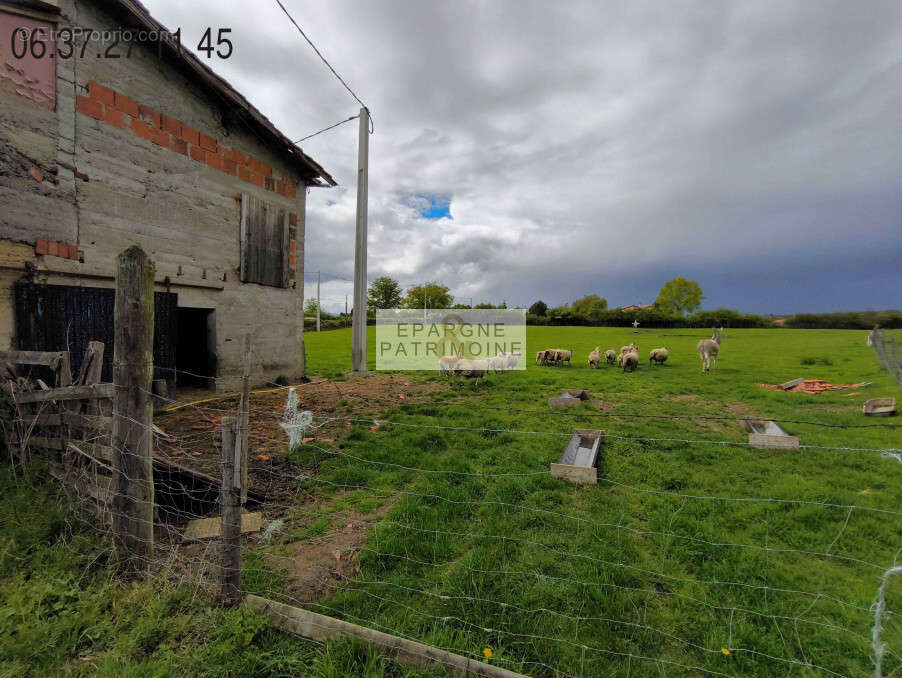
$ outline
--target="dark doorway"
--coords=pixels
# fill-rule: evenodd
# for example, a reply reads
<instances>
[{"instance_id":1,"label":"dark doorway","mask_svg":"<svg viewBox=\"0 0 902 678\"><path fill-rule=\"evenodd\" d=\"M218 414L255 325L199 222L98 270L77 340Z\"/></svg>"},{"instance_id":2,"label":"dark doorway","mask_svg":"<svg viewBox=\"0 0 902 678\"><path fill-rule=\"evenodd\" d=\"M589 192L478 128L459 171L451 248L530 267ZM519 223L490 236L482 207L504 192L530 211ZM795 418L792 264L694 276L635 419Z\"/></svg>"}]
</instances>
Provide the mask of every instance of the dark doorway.
<instances>
[{"instance_id":1,"label":"dark doorway","mask_svg":"<svg viewBox=\"0 0 902 678\"><path fill-rule=\"evenodd\" d=\"M177 385L181 387L214 388L216 367L214 329L214 311L210 309L178 307L177 312L178 337L176 351Z\"/></svg>"}]
</instances>

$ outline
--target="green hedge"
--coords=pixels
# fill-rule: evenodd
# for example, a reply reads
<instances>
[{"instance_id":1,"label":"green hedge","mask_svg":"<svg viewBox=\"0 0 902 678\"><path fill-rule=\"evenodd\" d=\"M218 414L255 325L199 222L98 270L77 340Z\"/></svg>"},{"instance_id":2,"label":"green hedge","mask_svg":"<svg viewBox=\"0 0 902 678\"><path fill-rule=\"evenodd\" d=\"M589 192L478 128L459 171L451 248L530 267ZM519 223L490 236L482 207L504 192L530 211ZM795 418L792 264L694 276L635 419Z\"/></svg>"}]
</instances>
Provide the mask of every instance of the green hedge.
<instances>
[{"instance_id":1,"label":"green hedge","mask_svg":"<svg viewBox=\"0 0 902 678\"><path fill-rule=\"evenodd\" d=\"M793 328L806 329L857 329L870 330L876 325L886 329L902 329L902 311L887 310L883 311L848 312L817 314L797 314L786 319L785 326Z\"/></svg>"},{"instance_id":2,"label":"green hedge","mask_svg":"<svg viewBox=\"0 0 902 678\"><path fill-rule=\"evenodd\" d=\"M622 311L616 309L603 312L594 320L568 312L545 316L527 314L527 325L571 325L624 327L631 326L634 320L638 320L642 328L707 328L723 326L733 328L764 328L773 326L772 320L766 317L752 314L741 314L731 309L720 309L709 311L700 311L687 316L672 315L654 310Z\"/></svg>"}]
</instances>

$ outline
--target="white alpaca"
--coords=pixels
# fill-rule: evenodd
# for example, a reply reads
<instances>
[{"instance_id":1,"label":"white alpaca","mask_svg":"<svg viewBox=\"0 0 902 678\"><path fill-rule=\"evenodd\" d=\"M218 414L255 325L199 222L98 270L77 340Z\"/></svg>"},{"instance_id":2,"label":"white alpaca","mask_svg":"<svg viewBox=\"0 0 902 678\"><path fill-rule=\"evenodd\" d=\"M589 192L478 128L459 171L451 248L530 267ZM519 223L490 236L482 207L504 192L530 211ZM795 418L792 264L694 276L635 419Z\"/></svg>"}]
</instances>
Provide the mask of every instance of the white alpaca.
<instances>
[{"instance_id":1,"label":"white alpaca","mask_svg":"<svg viewBox=\"0 0 902 678\"><path fill-rule=\"evenodd\" d=\"M710 370L713 360L713 367L716 368L718 353L719 355L719 348L722 338L722 327L719 329L713 329L713 334L711 339L703 339L698 343L697 348L702 364L702 373L706 372Z\"/></svg>"}]
</instances>

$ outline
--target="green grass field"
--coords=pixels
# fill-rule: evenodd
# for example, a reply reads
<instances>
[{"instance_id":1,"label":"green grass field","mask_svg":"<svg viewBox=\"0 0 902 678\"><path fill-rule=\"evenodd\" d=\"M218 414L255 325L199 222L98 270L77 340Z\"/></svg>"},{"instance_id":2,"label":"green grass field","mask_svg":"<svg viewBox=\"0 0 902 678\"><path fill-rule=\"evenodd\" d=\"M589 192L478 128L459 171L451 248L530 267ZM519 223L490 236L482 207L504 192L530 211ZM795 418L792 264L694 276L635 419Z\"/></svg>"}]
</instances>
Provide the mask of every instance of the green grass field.
<instances>
[{"instance_id":1,"label":"green grass field","mask_svg":"<svg viewBox=\"0 0 902 678\"><path fill-rule=\"evenodd\" d=\"M324 498L341 496L330 510L369 513L390 498L396 502L362 549L360 573L321 605L352 620L480 657L487 646L498 664L536 676L693 675L706 672L736 676L873 675L872 607L883 572L893 565L902 545L902 463L870 451L807 448L795 452L744 447L748 434L737 417L752 416L803 422L783 425L807 447L901 448L902 428L838 428L899 422L863 417L860 406L866 398L902 395L865 344L865 331L727 330L716 371L702 375L694 345L708 333L697 330L639 331L616 328L529 327L527 353L550 347L574 349L573 367L537 367L527 358L528 370L488 376L484 383L442 388L426 403L389 405L377 432L360 423L323 458L322 449L301 448L294 453L301 462L316 453L319 472L303 489ZM608 433L599 485L578 488L546 475L574 428L599 428ZM342 330L306 335L309 373L340 378L350 363L350 332ZM902 674L902 574L891 581L884 632L884 675ZM616 348L635 340L644 359L635 373L625 374L615 367L587 368L586 355L597 345ZM814 395L763 390L758 384L784 382L796 377L819 378L838 384L873 382L869 386ZM563 388L587 388L601 404L551 411L546 402ZM666 367L648 366L648 350L663 345L671 352ZM654 418L646 415L700 415L732 419ZM633 438L688 439L696 443ZM370 359L375 335L370 327Z\"/></svg>"},{"instance_id":2,"label":"green grass field","mask_svg":"<svg viewBox=\"0 0 902 678\"><path fill-rule=\"evenodd\" d=\"M426 678L437 674L401 667L357 644L348 642L317 644L272 629L267 619L242 608L218 609L213 600L190 584L178 584L163 577L153 581L129 582L109 564L108 542L84 517L54 494L55 485L43 482L40 469L34 468L26 476L16 475L7 467L0 470L0 678L63 676L96 676L112 678L161 678L169 676L309 676L317 678L343 678L357 675L372 678ZM245 578L250 585L266 578L257 561L250 557L245 563Z\"/></svg>"}]
</instances>

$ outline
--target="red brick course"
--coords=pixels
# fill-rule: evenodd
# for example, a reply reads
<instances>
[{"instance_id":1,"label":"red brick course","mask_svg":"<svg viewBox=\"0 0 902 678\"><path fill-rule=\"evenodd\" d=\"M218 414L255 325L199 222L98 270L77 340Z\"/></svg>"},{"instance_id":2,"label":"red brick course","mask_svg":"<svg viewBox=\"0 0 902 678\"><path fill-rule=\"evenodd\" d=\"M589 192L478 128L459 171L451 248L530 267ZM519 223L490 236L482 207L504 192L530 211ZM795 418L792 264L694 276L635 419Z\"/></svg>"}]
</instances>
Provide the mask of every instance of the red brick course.
<instances>
[{"instance_id":1,"label":"red brick course","mask_svg":"<svg viewBox=\"0 0 902 678\"><path fill-rule=\"evenodd\" d=\"M101 120L103 119L104 110L103 105L98 102L87 97L79 96L77 98L77 111L96 119Z\"/></svg>"},{"instance_id":2,"label":"red brick course","mask_svg":"<svg viewBox=\"0 0 902 678\"><path fill-rule=\"evenodd\" d=\"M190 146L189 151L190 156L193 160L204 163L206 162L206 156L207 152L200 148L196 146Z\"/></svg>"},{"instance_id":3,"label":"red brick course","mask_svg":"<svg viewBox=\"0 0 902 678\"><path fill-rule=\"evenodd\" d=\"M181 130L181 126L179 121L164 114L161 115L161 129L179 136Z\"/></svg>"},{"instance_id":4,"label":"red brick course","mask_svg":"<svg viewBox=\"0 0 902 678\"><path fill-rule=\"evenodd\" d=\"M198 131L186 125L182 124L181 127L181 138L187 142L193 145L199 145L199 135Z\"/></svg>"},{"instance_id":5,"label":"red brick course","mask_svg":"<svg viewBox=\"0 0 902 678\"><path fill-rule=\"evenodd\" d=\"M114 95L116 108L124 113L133 117L138 117L139 113L139 108L137 102L130 98L117 92Z\"/></svg>"},{"instance_id":6,"label":"red brick course","mask_svg":"<svg viewBox=\"0 0 902 678\"><path fill-rule=\"evenodd\" d=\"M68 259L79 260L78 250L76 245L71 245L59 242L50 241L46 238L37 238L35 246L35 253L39 255L50 256L55 256Z\"/></svg>"},{"instance_id":7,"label":"red brick course","mask_svg":"<svg viewBox=\"0 0 902 678\"><path fill-rule=\"evenodd\" d=\"M161 121L161 114L155 110L144 105L139 105L139 117L154 127L160 127Z\"/></svg>"},{"instance_id":8,"label":"red brick course","mask_svg":"<svg viewBox=\"0 0 902 678\"><path fill-rule=\"evenodd\" d=\"M89 94L90 98L104 105L115 106L115 95L114 91L93 81L89 83Z\"/></svg>"},{"instance_id":9,"label":"red brick course","mask_svg":"<svg viewBox=\"0 0 902 678\"><path fill-rule=\"evenodd\" d=\"M126 125L123 112L112 108L106 108L104 112L103 119L104 122L108 123L120 128L125 128Z\"/></svg>"},{"instance_id":10,"label":"red brick course","mask_svg":"<svg viewBox=\"0 0 902 678\"><path fill-rule=\"evenodd\" d=\"M171 149L183 155L188 155L188 143L183 139L174 137L173 135L171 143Z\"/></svg>"},{"instance_id":11,"label":"red brick course","mask_svg":"<svg viewBox=\"0 0 902 678\"><path fill-rule=\"evenodd\" d=\"M96 82L92 81L88 83L88 96L77 96L76 108L78 112L121 129L129 129L137 136L178 153L249 183L290 198L296 198L296 187L291 179L278 178L273 175L272 167L256 158L250 157L237 150L222 145L213 137L205 134L169 116ZM69 258L77 258L77 251L73 246L73 255ZM292 224L296 224L297 216L292 214ZM57 243L57 250L68 247ZM46 243L48 249L54 243Z\"/></svg>"}]
</instances>

